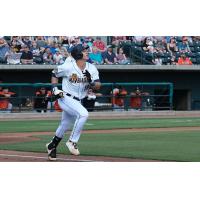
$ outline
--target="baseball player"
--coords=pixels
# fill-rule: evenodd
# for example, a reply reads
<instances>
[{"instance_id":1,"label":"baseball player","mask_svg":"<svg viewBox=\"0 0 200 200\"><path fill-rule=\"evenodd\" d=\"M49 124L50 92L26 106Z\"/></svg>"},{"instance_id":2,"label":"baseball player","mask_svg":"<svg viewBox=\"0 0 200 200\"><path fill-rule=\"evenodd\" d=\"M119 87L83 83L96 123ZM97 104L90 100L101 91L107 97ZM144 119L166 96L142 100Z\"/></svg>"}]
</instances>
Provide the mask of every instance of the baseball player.
<instances>
[{"instance_id":1,"label":"baseball player","mask_svg":"<svg viewBox=\"0 0 200 200\"><path fill-rule=\"evenodd\" d=\"M58 97L58 103L61 109L63 110L62 113L61 123L57 129L55 135L50 143L46 144L48 155L49 160L56 160L56 149L58 145L62 139L66 131L69 129L72 122L74 123L74 125L68 141L67 140L66 145L72 155L79 155L80 153L77 146L83 127L88 117L88 111L82 106L81 101L86 95L89 88L96 90L100 89L101 84L99 78L99 74L97 69L94 65L87 62L88 58L88 46L84 46L79 44L72 49L71 54L72 58L67 59L64 64L58 66L53 70L51 82L53 87L52 91L54 95ZM58 89L57 85L59 77L62 77L62 90Z\"/></svg>"}]
</instances>

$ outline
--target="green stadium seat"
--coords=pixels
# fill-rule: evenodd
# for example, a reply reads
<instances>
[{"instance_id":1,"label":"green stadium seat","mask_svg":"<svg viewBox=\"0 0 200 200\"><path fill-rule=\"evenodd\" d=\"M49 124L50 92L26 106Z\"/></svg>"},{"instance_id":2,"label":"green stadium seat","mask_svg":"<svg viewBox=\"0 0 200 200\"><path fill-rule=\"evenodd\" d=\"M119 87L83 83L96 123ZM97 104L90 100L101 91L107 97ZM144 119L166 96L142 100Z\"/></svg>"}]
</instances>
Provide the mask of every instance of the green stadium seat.
<instances>
[{"instance_id":1,"label":"green stadium seat","mask_svg":"<svg viewBox=\"0 0 200 200\"><path fill-rule=\"evenodd\" d=\"M196 60L196 64L200 64L200 57L197 57Z\"/></svg>"},{"instance_id":2,"label":"green stadium seat","mask_svg":"<svg viewBox=\"0 0 200 200\"><path fill-rule=\"evenodd\" d=\"M190 48L193 47L194 47L194 46L193 42L189 42L189 46Z\"/></svg>"},{"instance_id":3,"label":"green stadium seat","mask_svg":"<svg viewBox=\"0 0 200 200\"><path fill-rule=\"evenodd\" d=\"M196 58L190 58L193 64L197 64L197 62Z\"/></svg>"},{"instance_id":4,"label":"green stadium seat","mask_svg":"<svg viewBox=\"0 0 200 200\"><path fill-rule=\"evenodd\" d=\"M187 52L186 55L186 56L194 58L195 56L196 58L196 54L191 52Z\"/></svg>"},{"instance_id":5,"label":"green stadium seat","mask_svg":"<svg viewBox=\"0 0 200 200\"><path fill-rule=\"evenodd\" d=\"M192 47L191 45L190 49L194 54L196 51L193 45Z\"/></svg>"},{"instance_id":6,"label":"green stadium seat","mask_svg":"<svg viewBox=\"0 0 200 200\"><path fill-rule=\"evenodd\" d=\"M193 43L195 47L200 47L200 42L198 41L196 41Z\"/></svg>"}]
</instances>

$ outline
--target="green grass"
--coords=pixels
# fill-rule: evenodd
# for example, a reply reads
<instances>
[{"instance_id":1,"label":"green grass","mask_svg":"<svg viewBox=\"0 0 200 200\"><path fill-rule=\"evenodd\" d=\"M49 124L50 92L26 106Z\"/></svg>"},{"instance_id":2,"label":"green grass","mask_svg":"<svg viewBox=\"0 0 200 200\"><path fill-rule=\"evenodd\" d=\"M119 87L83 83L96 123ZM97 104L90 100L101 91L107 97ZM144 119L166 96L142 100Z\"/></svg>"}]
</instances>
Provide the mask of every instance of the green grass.
<instances>
[{"instance_id":1,"label":"green grass","mask_svg":"<svg viewBox=\"0 0 200 200\"><path fill-rule=\"evenodd\" d=\"M121 133L89 134L82 134L81 138L79 142L79 147L82 155L106 156L121 157L147 159L151 159L173 161L200 161L200 131L186 131L162 132L126 133L121 130ZM156 127L185 127L200 126L200 118L184 118L162 119L153 119L124 119L88 120L85 126L85 130L98 129L103 130L110 129ZM45 131L50 132L54 132L59 124L59 120L42 120L40 121L4 121L0 122L0 133L17 132L35 132L33 131L41 132ZM42 140L37 141L9 144L1 144L0 149L11 150L25 151L42 152L46 152L45 144L50 141L53 136L53 133L52 136L37 136ZM58 149L58 153L68 154L64 143L68 139L65 137Z\"/></svg>"},{"instance_id":2,"label":"green grass","mask_svg":"<svg viewBox=\"0 0 200 200\"><path fill-rule=\"evenodd\" d=\"M94 129L113 129L118 128L116 129L123 128L148 128L169 127L173 127L200 126L200 118L182 118L166 119L161 119L111 119L101 120L103 119L93 120L88 120L84 128L87 130ZM37 120L33 121L1 121L0 124L0 133L15 132L35 132L55 131L57 127L59 124L59 120Z\"/></svg>"},{"instance_id":3,"label":"green grass","mask_svg":"<svg viewBox=\"0 0 200 200\"><path fill-rule=\"evenodd\" d=\"M169 133L165 132L161 134L159 133L119 133L115 134L111 133L99 134L82 134L79 144L79 148L81 152L81 155L123 157L131 158L150 159L172 161L200 161L200 131L186 131L184 132L173 132ZM0 149L11 150L27 151L38 152L46 152L45 144L51 140L52 136L39 136L40 141L27 142L12 144L4 144L0 146ZM68 150L65 146L64 142L68 139L66 137L59 146L58 153L69 154Z\"/></svg>"}]
</instances>

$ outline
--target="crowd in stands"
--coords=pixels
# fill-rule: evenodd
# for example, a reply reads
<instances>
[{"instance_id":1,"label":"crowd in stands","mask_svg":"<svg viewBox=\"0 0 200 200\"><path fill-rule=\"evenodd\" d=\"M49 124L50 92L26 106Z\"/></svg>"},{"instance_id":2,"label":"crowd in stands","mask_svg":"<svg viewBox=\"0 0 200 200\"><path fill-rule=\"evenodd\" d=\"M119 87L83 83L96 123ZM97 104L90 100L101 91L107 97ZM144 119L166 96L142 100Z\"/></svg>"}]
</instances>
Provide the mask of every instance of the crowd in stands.
<instances>
[{"instance_id":1,"label":"crowd in stands","mask_svg":"<svg viewBox=\"0 0 200 200\"><path fill-rule=\"evenodd\" d=\"M64 36L16 36L8 37L10 36L0 37L0 63L3 64L62 64L69 55L73 47L78 44L87 45L89 46L89 58L88 62L96 64L127 64L130 62L123 52L123 50L120 45L117 52L114 51L114 45L107 46L106 42L103 41L101 37L84 37L74 36L70 37Z\"/></svg>"},{"instance_id":2,"label":"crowd in stands","mask_svg":"<svg viewBox=\"0 0 200 200\"><path fill-rule=\"evenodd\" d=\"M134 54L138 55L138 57L142 57L142 62L141 64L167 65L185 65L200 64L200 36L156 36L152 37L134 37L132 41L132 46L134 46L133 50Z\"/></svg>"},{"instance_id":3,"label":"crowd in stands","mask_svg":"<svg viewBox=\"0 0 200 200\"><path fill-rule=\"evenodd\" d=\"M92 36L88 37L84 36L73 36L69 37L65 36L5 36L0 38L0 64L62 64L69 55L73 47L78 44L89 45L89 58L88 62L96 64L107 64L111 65L116 64L146 64L161 65L165 64L170 65L183 65L200 64L200 36L147 36L149 37L141 36L107 36L107 43L101 39L103 38L98 36L96 37Z\"/></svg>"}]
</instances>

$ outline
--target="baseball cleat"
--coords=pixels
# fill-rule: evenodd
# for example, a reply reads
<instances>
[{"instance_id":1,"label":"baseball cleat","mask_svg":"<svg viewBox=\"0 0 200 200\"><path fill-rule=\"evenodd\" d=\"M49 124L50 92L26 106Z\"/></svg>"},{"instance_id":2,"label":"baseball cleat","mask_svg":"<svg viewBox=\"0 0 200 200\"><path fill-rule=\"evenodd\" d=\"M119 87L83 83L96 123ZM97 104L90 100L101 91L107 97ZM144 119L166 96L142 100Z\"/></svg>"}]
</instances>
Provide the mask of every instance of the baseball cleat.
<instances>
[{"instance_id":1,"label":"baseball cleat","mask_svg":"<svg viewBox=\"0 0 200 200\"><path fill-rule=\"evenodd\" d=\"M80 153L77 147L77 143L71 142L73 141L68 140L66 143L66 145L68 148L71 154L76 155L80 155Z\"/></svg>"},{"instance_id":2,"label":"baseball cleat","mask_svg":"<svg viewBox=\"0 0 200 200\"><path fill-rule=\"evenodd\" d=\"M48 154L48 159L51 161L56 161L56 148L49 149L48 147L50 143L49 143L47 144L46 145L46 146Z\"/></svg>"}]
</instances>

